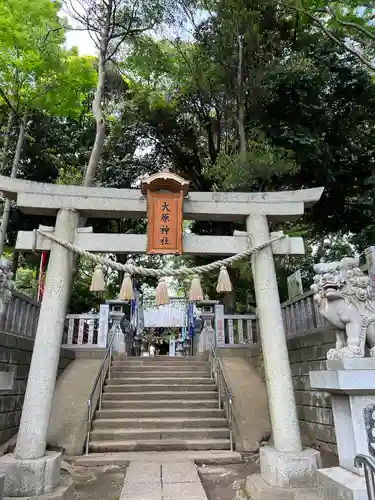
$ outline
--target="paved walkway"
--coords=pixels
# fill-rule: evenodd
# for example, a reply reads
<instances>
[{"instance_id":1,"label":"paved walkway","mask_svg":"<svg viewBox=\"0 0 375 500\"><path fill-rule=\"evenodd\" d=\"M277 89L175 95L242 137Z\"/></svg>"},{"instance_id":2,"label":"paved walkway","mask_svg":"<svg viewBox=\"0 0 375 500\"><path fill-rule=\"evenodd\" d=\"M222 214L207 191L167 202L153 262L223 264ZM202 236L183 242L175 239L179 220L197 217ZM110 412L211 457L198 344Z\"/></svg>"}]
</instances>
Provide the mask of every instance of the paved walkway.
<instances>
[{"instance_id":1,"label":"paved walkway","mask_svg":"<svg viewBox=\"0 0 375 500\"><path fill-rule=\"evenodd\" d=\"M93 453L89 455L84 455L77 457L74 461L76 465L86 467L112 465L127 465L133 461L165 463L170 462L188 462L192 461L199 464L225 464L238 463L242 462L242 457L240 453L223 450L186 450L184 451L156 452L129 452L107 453Z\"/></svg>"},{"instance_id":2,"label":"paved walkway","mask_svg":"<svg viewBox=\"0 0 375 500\"><path fill-rule=\"evenodd\" d=\"M119 500L207 500L207 498L197 472L194 462L190 461L161 463L132 461L128 467L123 488Z\"/></svg>"}]
</instances>

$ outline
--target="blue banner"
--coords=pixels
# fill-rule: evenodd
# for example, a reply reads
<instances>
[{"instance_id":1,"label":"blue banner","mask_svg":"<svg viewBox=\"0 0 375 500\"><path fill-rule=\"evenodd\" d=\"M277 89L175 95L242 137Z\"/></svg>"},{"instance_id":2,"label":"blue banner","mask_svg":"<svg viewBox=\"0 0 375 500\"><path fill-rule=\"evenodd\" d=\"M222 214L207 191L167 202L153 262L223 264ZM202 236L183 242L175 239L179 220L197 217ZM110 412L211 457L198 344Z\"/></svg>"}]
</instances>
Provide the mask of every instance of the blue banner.
<instances>
[{"instance_id":1,"label":"blue banner","mask_svg":"<svg viewBox=\"0 0 375 500\"><path fill-rule=\"evenodd\" d=\"M188 334L190 338L193 336L193 332L195 324L194 311L194 305L191 301L188 305L188 322L187 320L188 328Z\"/></svg>"},{"instance_id":2,"label":"blue banner","mask_svg":"<svg viewBox=\"0 0 375 500\"><path fill-rule=\"evenodd\" d=\"M136 285L133 279L133 297L134 297L131 301L131 316L132 318L136 310L137 304L137 290Z\"/></svg>"}]
</instances>

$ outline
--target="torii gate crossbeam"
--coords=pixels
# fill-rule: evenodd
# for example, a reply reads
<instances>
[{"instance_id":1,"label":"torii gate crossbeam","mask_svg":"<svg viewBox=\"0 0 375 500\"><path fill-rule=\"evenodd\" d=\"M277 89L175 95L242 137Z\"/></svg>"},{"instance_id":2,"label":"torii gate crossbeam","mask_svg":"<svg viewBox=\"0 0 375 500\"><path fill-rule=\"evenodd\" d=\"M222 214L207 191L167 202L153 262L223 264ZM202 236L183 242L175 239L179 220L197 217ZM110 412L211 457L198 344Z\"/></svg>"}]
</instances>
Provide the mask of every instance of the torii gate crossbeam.
<instances>
[{"instance_id":1,"label":"torii gate crossbeam","mask_svg":"<svg viewBox=\"0 0 375 500\"><path fill-rule=\"evenodd\" d=\"M0 191L7 197L15 202L22 212L32 214L51 215L55 216L60 209L73 209L79 211L82 216L100 218L146 218L146 200L139 189L125 189L56 185L23 180L0 176ZM303 215L305 208L309 208L319 200L324 188L312 188L293 191L254 193L216 192L190 192L184 200L184 207L183 216L185 220L234 221L245 220L250 213L259 213L267 216L270 221L278 221L295 219Z\"/></svg>"}]
</instances>

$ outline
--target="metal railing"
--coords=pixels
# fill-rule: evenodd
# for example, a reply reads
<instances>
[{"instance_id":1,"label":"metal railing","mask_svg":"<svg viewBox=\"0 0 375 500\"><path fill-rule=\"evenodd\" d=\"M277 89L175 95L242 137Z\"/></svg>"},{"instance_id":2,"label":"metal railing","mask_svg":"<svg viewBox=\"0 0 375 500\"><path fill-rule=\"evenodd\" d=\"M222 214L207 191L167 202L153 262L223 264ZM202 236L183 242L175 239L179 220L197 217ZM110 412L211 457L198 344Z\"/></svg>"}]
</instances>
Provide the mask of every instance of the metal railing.
<instances>
[{"instance_id":1,"label":"metal railing","mask_svg":"<svg viewBox=\"0 0 375 500\"><path fill-rule=\"evenodd\" d=\"M91 393L87 402L88 409L87 414L87 430L85 450L87 456L89 453L89 443L93 417L95 412L94 404L93 403L97 389L99 388L99 404L98 406L100 411L102 404L102 396L104 383L108 373L108 377L110 380L111 374L112 348L114 339L116 335L112 334L110 339L93 386Z\"/></svg>"},{"instance_id":2,"label":"metal railing","mask_svg":"<svg viewBox=\"0 0 375 500\"><path fill-rule=\"evenodd\" d=\"M363 467L364 469L368 499L369 500L375 500L375 482L374 478L375 470L375 461L372 457L360 454L355 457L354 463L355 467Z\"/></svg>"},{"instance_id":3,"label":"metal railing","mask_svg":"<svg viewBox=\"0 0 375 500\"><path fill-rule=\"evenodd\" d=\"M211 346L210 351L210 356L209 360L210 362L211 378L216 381L217 386L218 390L218 395L219 409L225 409L225 404L227 401L227 415L229 428L230 440L230 451L233 451L234 447L233 436L233 423L234 419L233 410L233 397L231 392L228 387L222 368L220 361L213 346Z\"/></svg>"}]
</instances>

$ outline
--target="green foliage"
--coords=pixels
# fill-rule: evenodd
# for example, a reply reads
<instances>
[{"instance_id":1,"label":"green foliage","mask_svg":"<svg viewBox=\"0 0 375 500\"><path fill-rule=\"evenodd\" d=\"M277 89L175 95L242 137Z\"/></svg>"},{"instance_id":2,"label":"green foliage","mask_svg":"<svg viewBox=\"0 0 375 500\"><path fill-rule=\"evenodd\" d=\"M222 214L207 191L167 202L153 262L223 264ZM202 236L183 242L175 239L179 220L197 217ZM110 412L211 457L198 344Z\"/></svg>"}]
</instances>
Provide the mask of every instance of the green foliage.
<instances>
[{"instance_id":1,"label":"green foliage","mask_svg":"<svg viewBox=\"0 0 375 500\"><path fill-rule=\"evenodd\" d=\"M87 95L94 90L96 82L96 76L94 68L94 58L78 56L76 49L60 52L60 64L56 69L56 73L50 77L49 89L43 81L43 85L46 90L44 94L42 93L35 102L35 107L40 110L44 109L53 115L75 119L79 118L87 101Z\"/></svg>"},{"instance_id":2,"label":"green foliage","mask_svg":"<svg viewBox=\"0 0 375 500\"><path fill-rule=\"evenodd\" d=\"M348 48L360 48L370 64L373 56L371 9L351 1L333 2L286 0L282 2L230 0L199 4L195 2L168 3L152 2L142 15L152 16L157 26L161 18L178 23L178 11L183 11L193 34L187 39L170 36L149 37L145 31L134 33L121 45L114 62L108 60L104 100L107 132L96 182L102 186L131 187L139 177L169 166L191 181L191 190L229 190L254 191L325 186L323 198L301 221L271 226L305 238L307 252L305 257L277 258L277 269L281 299L287 299L286 276L301 268L305 288L309 288L313 263L361 250L375 241L375 192L373 160L375 152L375 88L372 76ZM29 108L29 122L23 157L20 164L20 176L33 180L71 184L81 183L94 140L95 130L90 106L94 91L96 61L63 49L64 23L57 16L59 5L48 0L7 0L0 5L0 88L4 93L0 103L0 128L4 131L7 121L6 98L20 109ZM229 269L235 293L224 299L226 306L246 313L255 302L250 263L244 261ZM83 312L97 306L104 297L96 297L88 291L93 268L86 262L81 262L74 285L70 312ZM100 219L87 221L97 232L146 233L145 221ZM234 229L244 229L244 224L198 221L191 224L191 231L201 234L230 235ZM14 243L16 229L34 229L40 223L54 224L52 220L12 212L10 243ZM244 45L242 76L246 154L241 154L239 136L239 41ZM121 272L108 275L109 290L106 297L117 295L122 279ZM185 256L175 260L173 265L201 265L211 259ZM204 290L214 299L217 274L203 278ZM137 263L155 267L166 265L165 259L137 257ZM30 256L20 262L24 268L36 268L36 257ZM189 288L189 282L174 283L182 294ZM131 28L147 27L142 16ZM12 131L10 157L14 150L15 137ZM125 254L113 257L125 263ZM149 280L147 286L155 287L155 280ZM125 7L130 3L117 0Z\"/></svg>"},{"instance_id":3,"label":"green foliage","mask_svg":"<svg viewBox=\"0 0 375 500\"><path fill-rule=\"evenodd\" d=\"M19 268L17 271L15 281L15 289L20 292L31 297L35 297L36 292L37 290L37 286L36 271L32 269L28 268Z\"/></svg>"},{"instance_id":4,"label":"green foliage","mask_svg":"<svg viewBox=\"0 0 375 500\"><path fill-rule=\"evenodd\" d=\"M336 1L316 0L310 0L306 1L298 0L282 0L277 2L296 16L297 23L309 24L313 23L327 39L332 41L349 54L354 56L359 62L374 72L375 67L373 60L375 53L375 43L374 6L365 2L360 2L356 0L340 0Z\"/></svg>"},{"instance_id":5,"label":"green foliage","mask_svg":"<svg viewBox=\"0 0 375 500\"><path fill-rule=\"evenodd\" d=\"M46 0L40 1L36 0L30 1L6 0L0 4L0 77L1 93L4 100L20 113L24 103L30 104L39 94L38 82L42 82L48 87L50 80L49 75L50 69L55 67L58 48L63 41L64 34L62 25L58 21L59 4Z\"/></svg>"},{"instance_id":6,"label":"green foliage","mask_svg":"<svg viewBox=\"0 0 375 500\"><path fill-rule=\"evenodd\" d=\"M317 240L322 241L331 234L350 235L351 240L362 248L374 241L372 163L374 148L374 86L370 75L358 66L357 59L348 54L345 47L328 38L324 39L311 18L292 15L289 8L282 9L271 3L243 2L235 0L231 2L216 2L211 6L213 14L195 28L194 41L153 42L153 51L137 54L132 61L131 74L146 95L148 89L168 97L168 104L165 108L143 107L145 134L154 138L154 150L151 158L161 166L169 161L179 173L190 179L194 189L230 189L246 191L270 190L322 186L326 188L322 200L305 217L302 225L307 247L307 258L293 258L278 262L281 297L286 300L286 276L302 267L305 287L309 286L313 263L323 256L330 259L330 253L322 242L316 251ZM241 159L238 140L237 99L238 33L243 35L244 61L245 131L248 145L245 162ZM242 264L230 272L236 291L238 309L254 302L250 267ZM203 234L231 234L235 225L198 222L193 225L193 231ZM215 296L216 277L205 278L205 289L211 296ZM206 263L208 259L188 260L191 265ZM351 247L343 244L343 252L352 252ZM289 231L296 227L290 224L283 228ZM344 40L344 33L336 33L340 40ZM157 54L155 62L149 54ZM135 76L139 64L139 80Z\"/></svg>"},{"instance_id":7,"label":"green foliage","mask_svg":"<svg viewBox=\"0 0 375 500\"><path fill-rule=\"evenodd\" d=\"M77 168L73 166L67 167L60 167L58 178L56 180L56 184L69 185L80 185L82 182L83 175L82 169Z\"/></svg>"},{"instance_id":8,"label":"green foliage","mask_svg":"<svg viewBox=\"0 0 375 500\"><path fill-rule=\"evenodd\" d=\"M262 137L258 139L249 140L245 158L239 153L229 155L222 152L218 155L216 162L207 173L208 177L212 179L215 185L229 191L236 190L242 191L249 190L259 187L263 190L266 190L272 186L272 180L279 178L288 174L291 175L295 174L298 168L296 164L294 152L286 149L273 146Z\"/></svg>"},{"instance_id":9,"label":"green foliage","mask_svg":"<svg viewBox=\"0 0 375 500\"><path fill-rule=\"evenodd\" d=\"M142 84L149 90L151 88L169 90L170 86L173 82L172 75L176 75L181 68L179 63L178 54L172 44L167 40L163 40L157 41L151 37L143 36L134 40L133 50L123 62L123 67L129 77Z\"/></svg>"},{"instance_id":10,"label":"green foliage","mask_svg":"<svg viewBox=\"0 0 375 500\"><path fill-rule=\"evenodd\" d=\"M47 0L4 0L0 5L0 103L4 103L20 115L33 109L50 111L53 115L57 113L61 116L76 116L87 92L95 85L95 75L92 58L80 58L75 50L67 51L63 49L65 26L58 14L60 7L60 3Z\"/></svg>"}]
</instances>

